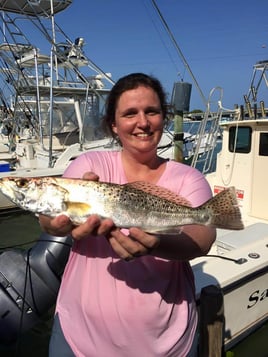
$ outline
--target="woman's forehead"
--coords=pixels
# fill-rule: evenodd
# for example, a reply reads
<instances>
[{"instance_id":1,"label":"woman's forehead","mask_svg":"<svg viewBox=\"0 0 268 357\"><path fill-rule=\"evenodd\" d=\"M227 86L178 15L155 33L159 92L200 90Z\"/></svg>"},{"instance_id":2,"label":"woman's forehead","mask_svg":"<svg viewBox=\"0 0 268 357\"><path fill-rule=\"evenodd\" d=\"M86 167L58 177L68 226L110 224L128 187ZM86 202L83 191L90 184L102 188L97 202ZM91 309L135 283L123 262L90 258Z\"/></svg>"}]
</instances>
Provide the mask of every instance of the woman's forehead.
<instances>
[{"instance_id":1,"label":"woman's forehead","mask_svg":"<svg viewBox=\"0 0 268 357\"><path fill-rule=\"evenodd\" d=\"M117 107L128 106L143 104L158 105L160 102L158 95L153 89L149 87L139 86L140 87L123 92L119 98L117 103Z\"/></svg>"}]
</instances>

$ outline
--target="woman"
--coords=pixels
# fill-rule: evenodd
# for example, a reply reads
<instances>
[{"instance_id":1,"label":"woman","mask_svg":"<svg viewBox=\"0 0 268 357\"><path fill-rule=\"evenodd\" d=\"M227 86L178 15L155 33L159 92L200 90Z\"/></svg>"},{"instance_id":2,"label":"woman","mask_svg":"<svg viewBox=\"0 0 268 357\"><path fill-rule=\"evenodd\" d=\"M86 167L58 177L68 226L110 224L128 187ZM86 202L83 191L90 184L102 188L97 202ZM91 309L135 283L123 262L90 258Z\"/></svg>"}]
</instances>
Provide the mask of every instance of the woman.
<instances>
[{"instance_id":1,"label":"woman","mask_svg":"<svg viewBox=\"0 0 268 357\"><path fill-rule=\"evenodd\" d=\"M62 235L71 234L74 239L73 247L62 280L57 302L55 321L50 346L50 356L106 357L135 356L189 356L194 339L197 323L193 275L188 260L206 254L215 239L215 228L200 226L184 226L179 236L158 236L146 233L135 227L125 230L118 229L110 219L101 220L96 215L92 216L82 225L74 227L64 215L55 218L39 217L42 228L54 235ZM141 73L134 73L120 79L113 87L107 101L105 121L112 135L117 137L122 146L122 150L117 152L88 152L78 157L67 169L64 176L111 182L122 184L137 181L146 181L167 188L184 197L193 206L198 206L211 197L211 191L207 182L201 173L187 165L163 159L157 155L157 147L162 135L166 110L165 94L159 80Z\"/></svg>"}]
</instances>

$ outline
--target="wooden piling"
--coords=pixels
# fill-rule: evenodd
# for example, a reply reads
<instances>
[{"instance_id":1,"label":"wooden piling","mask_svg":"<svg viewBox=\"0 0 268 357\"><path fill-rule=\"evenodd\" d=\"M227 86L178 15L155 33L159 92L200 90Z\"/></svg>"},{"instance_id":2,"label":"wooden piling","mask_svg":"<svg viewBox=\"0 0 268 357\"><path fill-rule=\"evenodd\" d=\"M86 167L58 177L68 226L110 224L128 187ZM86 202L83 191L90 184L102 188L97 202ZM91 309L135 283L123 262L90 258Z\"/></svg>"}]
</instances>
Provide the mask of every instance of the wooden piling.
<instances>
[{"instance_id":1,"label":"wooden piling","mask_svg":"<svg viewBox=\"0 0 268 357\"><path fill-rule=\"evenodd\" d=\"M200 305L199 336L199 357L223 357L223 347L224 325L224 315L223 294L221 289L214 285L209 286L205 287L201 290L200 301Z\"/></svg>"},{"instance_id":2,"label":"wooden piling","mask_svg":"<svg viewBox=\"0 0 268 357\"><path fill-rule=\"evenodd\" d=\"M181 111L176 111L176 113L174 117L174 160L178 162L183 162L183 112Z\"/></svg>"}]
</instances>

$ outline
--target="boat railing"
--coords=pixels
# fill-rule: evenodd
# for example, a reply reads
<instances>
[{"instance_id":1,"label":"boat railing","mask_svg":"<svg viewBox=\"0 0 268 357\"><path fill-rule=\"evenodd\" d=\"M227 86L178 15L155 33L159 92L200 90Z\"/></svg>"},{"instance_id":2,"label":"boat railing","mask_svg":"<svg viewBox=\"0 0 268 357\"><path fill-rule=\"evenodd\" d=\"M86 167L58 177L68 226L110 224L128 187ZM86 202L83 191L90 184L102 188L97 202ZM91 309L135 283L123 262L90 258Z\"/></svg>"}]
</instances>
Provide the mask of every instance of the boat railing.
<instances>
[{"instance_id":1,"label":"boat railing","mask_svg":"<svg viewBox=\"0 0 268 357\"><path fill-rule=\"evenodd\" d=\"M253 68L253 72L248 92L244 97L247 107L250 106L256 107L257 99L259 92L261 88L261 84L264 83L267 89L268 85L267 71L268 69L268 60L263 60L265 61L260 61L255 64Z\"/></svg>"},{"instance_id":2,"label":"boat railing","mask_svg":"<svg viewBox=\"0 0 268 357\"><path fill-rule=\"evenodd\" d=\"M213 159L216 146L220 133L219 124L221 120L223 111L221 106L218 104L222 101L223 92L222 88L218 87L214 87L211 91L208 99L206 111L204 114L204 118L201 120L198 132L196 138L196 143L191 163L191 166L196 167L205 174L210 171L213 163ZM212 110L212 105L215 104L212 98L216 92L219 92L220 97L217 101L217 108L216 112Z\"/></svg>"}]
</instances>

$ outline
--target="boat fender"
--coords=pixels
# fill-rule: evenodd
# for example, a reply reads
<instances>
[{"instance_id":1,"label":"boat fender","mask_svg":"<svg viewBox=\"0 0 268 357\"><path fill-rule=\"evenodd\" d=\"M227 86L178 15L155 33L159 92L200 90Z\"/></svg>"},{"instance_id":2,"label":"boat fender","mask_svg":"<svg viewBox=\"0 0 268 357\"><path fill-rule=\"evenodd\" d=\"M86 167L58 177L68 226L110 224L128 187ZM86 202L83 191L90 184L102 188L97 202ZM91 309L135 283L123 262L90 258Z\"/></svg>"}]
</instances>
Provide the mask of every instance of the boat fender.
<instances>
[{"instance_id":1,"label":"boat fender","mask_svg":"<svg viewBox=\"0 0 268 357\"><path fill-rule=\"evenodd\" d=\"M69 254L72 243L72 237L55 237L43 232L33 247L25 251L17 249L7 250L0 255L0 343L8 344L14 341L23 333L29 330L40 321L42 316L55 304L62 276Z\"/></svg>"}]
</instances>

